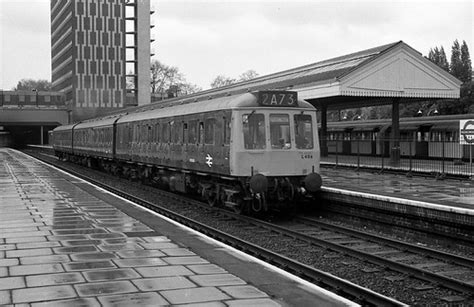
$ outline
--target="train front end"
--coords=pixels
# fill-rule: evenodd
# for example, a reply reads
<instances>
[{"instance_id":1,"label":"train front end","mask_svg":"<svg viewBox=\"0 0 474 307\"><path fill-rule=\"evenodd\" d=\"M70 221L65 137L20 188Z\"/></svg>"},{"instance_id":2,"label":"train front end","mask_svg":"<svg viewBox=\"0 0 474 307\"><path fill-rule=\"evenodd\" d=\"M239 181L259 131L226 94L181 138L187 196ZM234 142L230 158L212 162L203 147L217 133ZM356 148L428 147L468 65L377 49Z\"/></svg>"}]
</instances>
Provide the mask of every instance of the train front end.
<instances>
[{"instance_id":1,"label":"train front end","mask_svg":"<svg viewBox=\"0 0 474 307\"><path fill-rule=\"evenodd\" d=\"M232 147L230 161L230 171L233 176L248 178L248 187L251 195L254 199L254 211L265 210L268 203L287 203L306 196L313 196L320 190L322 183L320 172L320 153L316 117L316 109L307 102L297 99L297 93L290 91L261 91L253 94L255 98L255 106L243 107L233 111L233 126Z\"/></svg>"}]
</instances>

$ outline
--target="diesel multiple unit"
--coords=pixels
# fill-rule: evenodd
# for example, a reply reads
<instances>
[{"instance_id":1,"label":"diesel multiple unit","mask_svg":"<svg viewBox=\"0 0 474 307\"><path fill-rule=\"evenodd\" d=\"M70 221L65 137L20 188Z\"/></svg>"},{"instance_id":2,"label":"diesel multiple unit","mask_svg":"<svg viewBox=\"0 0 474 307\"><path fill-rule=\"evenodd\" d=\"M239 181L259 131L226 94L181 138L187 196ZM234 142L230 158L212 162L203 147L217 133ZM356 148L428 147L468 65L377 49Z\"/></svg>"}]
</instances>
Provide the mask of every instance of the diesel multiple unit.
<instances>
[{"instance_id":1,"label":"diesel multiple unit","mask_svg":"<svg viewBox=\"0 0 474 307\"><path fill-rule=\"evenodd\" d=\"M228 96L200 101L178 101L165 107L119 114L56 128L53 133L53 146L57 157L97 167L117 175L140 180L178 192L199 194L210 204L230 207L239 212L263 212L274 206L291 203L295 199L314 195L320 189L322 182L319 172L320 155L315 108L310 104L297 98L297 93L290 91L261 91L232 96Z\"/></svg>"}]
</instances>

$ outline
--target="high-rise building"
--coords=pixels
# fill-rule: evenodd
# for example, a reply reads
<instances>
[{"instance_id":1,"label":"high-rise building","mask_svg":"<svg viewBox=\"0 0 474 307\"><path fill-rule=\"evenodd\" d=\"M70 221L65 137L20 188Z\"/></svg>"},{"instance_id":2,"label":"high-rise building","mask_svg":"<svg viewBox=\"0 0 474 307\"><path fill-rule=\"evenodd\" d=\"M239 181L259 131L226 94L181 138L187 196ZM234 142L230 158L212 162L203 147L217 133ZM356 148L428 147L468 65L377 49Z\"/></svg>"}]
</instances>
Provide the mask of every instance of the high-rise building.
<instances>
[{"instance_id":1,"label":"high-rise building","mask_svg":"<svg viewBox=\"0 0 474 307\"><path fill-rule=\"evenodd\" d=\"M150 103L150 17L153 12L150 9L150 0L51 0L51 35L52 57L52 82L54 91L63 91L66 95L66 103L71 107L74 121L96 116L108 111L130 105L142 105Z\"/></svg>"}]
</instances>

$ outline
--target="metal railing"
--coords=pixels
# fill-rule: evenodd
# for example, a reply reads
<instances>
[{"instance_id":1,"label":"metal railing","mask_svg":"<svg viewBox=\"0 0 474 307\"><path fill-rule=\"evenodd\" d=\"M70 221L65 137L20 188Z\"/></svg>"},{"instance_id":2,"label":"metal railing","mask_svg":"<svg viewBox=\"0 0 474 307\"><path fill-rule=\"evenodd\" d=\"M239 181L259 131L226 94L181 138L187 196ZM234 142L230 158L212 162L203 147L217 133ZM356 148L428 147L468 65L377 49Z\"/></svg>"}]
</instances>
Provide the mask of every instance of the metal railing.
<instances>
[{"instance_id":1,"label":"metal railing","mask_svg":"<svg viewBox=\"0 0 474 307\"><path fill-rule=\"evenodd\" d=\"M441 179L447 176L453 176L473 178L473 150L472 145L462 145L457 142L449 141L423 141L401 140L395 142L389 139L377 140L326 140L328 155L321 157L321 162L332 164L335 166L349 166L358 168L366 168L377 169L381 171L400 171L405 172L409 175L413 173L419 173L430 174Z\"/></svg>"}]
</instances>

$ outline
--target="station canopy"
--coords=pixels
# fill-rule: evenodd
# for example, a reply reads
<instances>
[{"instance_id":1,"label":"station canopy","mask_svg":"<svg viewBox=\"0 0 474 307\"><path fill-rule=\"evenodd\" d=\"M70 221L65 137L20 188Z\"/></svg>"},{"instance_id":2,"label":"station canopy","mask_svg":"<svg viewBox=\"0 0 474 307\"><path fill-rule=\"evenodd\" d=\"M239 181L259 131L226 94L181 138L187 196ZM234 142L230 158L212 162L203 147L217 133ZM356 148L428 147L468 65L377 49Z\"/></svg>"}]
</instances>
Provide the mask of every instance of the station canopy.
<instances>
[{"instance_id":1,"label":"station canopy","mask_svg":"<svg viewBox=\"0 0 474 307\"><path fill-rule=\"evenodd\" d=\"M233 95L251 91L275 89L297 91L299 98L304 99L313 104L318 109L323 107L328 110L387 104L391 104L394 98L398 98L400 102L406 102L430 99L448 99L459 98L461 82L444 70L433 63L403 41L397 42L294 68L223 87L208 90L186 96L170 99L143 107L135 108L146 110L164 107L169 104L182 103L188 103L199 100L215 98L226 95Z\"/></svg>"}]
</instances>

